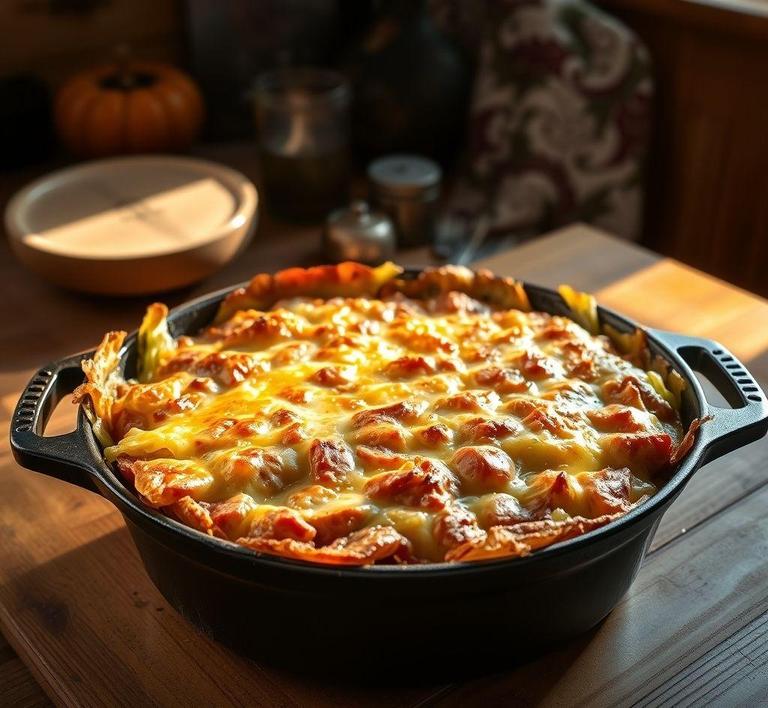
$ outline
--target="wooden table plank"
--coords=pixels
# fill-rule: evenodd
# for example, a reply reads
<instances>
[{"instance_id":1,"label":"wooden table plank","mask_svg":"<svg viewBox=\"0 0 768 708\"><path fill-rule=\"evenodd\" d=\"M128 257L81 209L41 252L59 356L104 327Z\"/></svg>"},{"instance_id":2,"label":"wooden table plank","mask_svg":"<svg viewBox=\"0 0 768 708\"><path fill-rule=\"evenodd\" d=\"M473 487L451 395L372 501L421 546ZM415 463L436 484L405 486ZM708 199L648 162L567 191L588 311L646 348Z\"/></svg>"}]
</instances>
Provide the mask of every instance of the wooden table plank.
<instances>
[{"instance_id":1,"label":"wooden table plank","mask_svg":"<svg viewBox=\"0 0 768 708\"><path fill-rule=\"evenodd\" d=\"M765 693L768 680L768 613L763 613L722 642L645 695L642 700L637 702L639 706L660 706L664 705L693 706L716 702L725 706L752 706L765 705L768 700Z\"/></svg>"},{"instance_id":2,"label":"wooden table plank","mask_svg":"<svg viewBox=\"0 0 768 708\"><path fill-rule=\"evenodd\" d=\"M220 705L246 701L288 705L367 704L406 705L426 701L456 702L473 698L466 687L447 691L439 687L404 690L390 684L377 693L349 686L340 687L260 667L203 638L168 607L145 576L119 515L101 498L52 479L20 470L9 458L6 441L0 442L0 622L57 700L94 703L105 696L137 701L152 699L166 705L203 701ZM744 669L725 655L752 646L761 629L754 613L766 596L759 582L745 587L726 583L684 609L692 617L698 610L706 614L690 659L669 672L652 658L667 650L668 628L656 620L651 601L671 602L670 610L655 610L668 624L682 600L674 593L659 594L647 577L675 577L678 559L693 575L717 568L715 557L689 539L718 539L717 528L729 529L741 508L745 523L731 532L745 534L747 525L759 526L757 514L765 495L763 478L768 451L761 442L699 472L661 524L654 551L621 609L590 637L500 678L485 681L483 698L536 697L536 684L548 684L553 695L590 695L598 690L613 698L632 695L633 686L624 663L639 657L656 671L644 684L649 701L668 694L677 675L693 691L702 688L696 677L712 660L734 675ZM652 325L721 337L765 381L768 377L763 333L768 331L768 304L633 246L614 241L590 229L576 227L487 261L494 270L544 284L568 283L597 293L601 300ZM7 419L17 391L31 369L46 360L93 344L107 327L135 325L145 301L94 300L63 294L41 283L29 283L0 257L0 276L14 285L15 296L5 306L6 320L15 323L0 335L0 425ZM275 243L265 237L219 279L241 280L256 267L275 267L296 261L311 234L299 237L289 230ZM765 556L739 546L727 547L721 539L714 544L730 553L737 583L766 572ZM718 592L727 604L745 608L723 631L716 631ZM580 657L587 657L603 683L590 683L568 665L586 666ZM69 327L50 329L50 321L66 321L67 313L75 313ZM159 657L174 657L170 670L163 670ZM56 421L56 430L67 429L66 415ZM187 298L190 292L173 294L171 302ZM509 691L519 682L522 693ZM620 656L611 656L615 644Z\"/></svg>"},{"instance_id":3,"label":"wooden table plank","mask_svg":"<svg viewBox=\"0 0 768 708\"><path fill-rule=\"evenodd\" d=\"M18 657L2 635L0 635L0 697L2 697L2 705L13 706L17 708L47 708L52 705L47 697L26 666Z\"/></svg>"}]
</instances>

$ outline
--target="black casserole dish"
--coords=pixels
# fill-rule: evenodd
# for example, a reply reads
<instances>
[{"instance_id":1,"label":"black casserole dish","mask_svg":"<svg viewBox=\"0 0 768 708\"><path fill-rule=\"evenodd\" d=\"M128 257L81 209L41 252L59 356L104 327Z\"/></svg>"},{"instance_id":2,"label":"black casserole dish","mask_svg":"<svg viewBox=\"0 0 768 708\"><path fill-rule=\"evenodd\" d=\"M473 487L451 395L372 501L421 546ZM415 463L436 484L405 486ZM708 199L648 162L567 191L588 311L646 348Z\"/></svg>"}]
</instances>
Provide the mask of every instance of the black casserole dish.
<instances>
[{"instance_id":1,"label":"black casserole dish","mask_svg":"<svg viewBox=\"0 0 768 708\"><path fill-rule=\"evenodd\" d=\"M27 385L12 418L11 445L18 463L94 491L111 501L122 513L151 579L171 604L206 633L250 655L300 668L332 666L343 671L389 672L388 667L412 662L437 665L452 672L498 653L499 638L511 638L502 658L560 641L592 627L609 613L632 583L663 514L699 467L764 435L768 429L768 401L748 372L728 351L713 341L648 329L650 353L662 356L686 381L681 413L685 426L698 417L712 416L699 430L691 450L657 494L610 525L521 558L465 564L447 563L407 566L330 567L264 555L203 535L143 505L106 462L85 413L80 410L77 430L58 437L43 437L44 426L57 402L84 381L80 363L92 353L79 354L43 367ZM174 336L196 332L212 320L228 288L173 310L168 320ZM570 315L569 308L555 291L525 284L532 307L546 313ZM705 373L733 408L726 409L709 405L693 370ZM136 375L136 333L128 338L121 357L126 376ZM621 332L635 331L635 323L600 307L600 320Z\"/></svg>"}]
</instances>

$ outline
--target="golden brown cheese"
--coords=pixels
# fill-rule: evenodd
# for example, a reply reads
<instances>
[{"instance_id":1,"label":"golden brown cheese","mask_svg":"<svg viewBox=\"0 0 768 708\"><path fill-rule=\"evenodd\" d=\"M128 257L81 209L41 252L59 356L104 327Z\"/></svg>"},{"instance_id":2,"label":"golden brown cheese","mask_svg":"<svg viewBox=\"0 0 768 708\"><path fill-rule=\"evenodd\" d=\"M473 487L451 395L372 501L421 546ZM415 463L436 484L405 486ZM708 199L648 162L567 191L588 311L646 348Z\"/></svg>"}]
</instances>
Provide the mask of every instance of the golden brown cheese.
<instances>
[{"instance_id":1,"label":"golden brown cheese","mask_svg":"<svg viewBox=\"0 0 768 708\"><path fill-rule=\"evenodd\" d=\"M510 301L527 307L524 290L516 285L508 292L488 275L476 276L463 269L435 270L426 292L417 293L412 282L384 288L380 299L368 294L319 298L302 296L295 271L281 287L292 295L262 309L254 306L265 293L274 292L280 276L257 276L250 287L229 298L217 322L195 337L169 338L163 306L152 305L140 332L141 382L117 380L113 371L120 335L110 334L93 362L86 363L89 382L78 395L90 397L107 461L114 462L144 502L204 532L262 552L324 563L361 565L377 562L415 563L522 555L608 523L655 493L665 471L682 451L683 428L662 381L618 355L606 336L594 336L570 319L509 307ZM315 272L313 287L323 278Z\"/></svg>"}]
</instances>

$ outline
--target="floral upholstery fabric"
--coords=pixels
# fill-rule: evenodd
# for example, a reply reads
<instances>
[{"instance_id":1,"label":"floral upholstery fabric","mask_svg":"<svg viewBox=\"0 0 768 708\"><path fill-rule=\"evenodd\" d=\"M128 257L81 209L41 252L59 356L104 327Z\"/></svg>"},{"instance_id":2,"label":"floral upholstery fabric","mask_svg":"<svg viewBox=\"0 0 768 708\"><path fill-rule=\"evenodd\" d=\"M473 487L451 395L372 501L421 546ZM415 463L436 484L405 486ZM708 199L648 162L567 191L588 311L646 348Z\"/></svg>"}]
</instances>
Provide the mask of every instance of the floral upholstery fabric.
<instances>
[{"instance_id":1,"label":"floral upholstery fabric","mask_svg":"<svg viewBox=\"0 0 768 708\"><path fill-rule=\"evenodd\" d=\"M648 54L638 40L625 26L582 0L486 0L483 33L477 51L478 65L470 118L467 164L452 201L454 212L469 218L488 211L494 232L525 237L576 221L585 221L632 240L640 236L643 165L648 143L652 97L652 81Z\"/></svg>"}]
</instances>

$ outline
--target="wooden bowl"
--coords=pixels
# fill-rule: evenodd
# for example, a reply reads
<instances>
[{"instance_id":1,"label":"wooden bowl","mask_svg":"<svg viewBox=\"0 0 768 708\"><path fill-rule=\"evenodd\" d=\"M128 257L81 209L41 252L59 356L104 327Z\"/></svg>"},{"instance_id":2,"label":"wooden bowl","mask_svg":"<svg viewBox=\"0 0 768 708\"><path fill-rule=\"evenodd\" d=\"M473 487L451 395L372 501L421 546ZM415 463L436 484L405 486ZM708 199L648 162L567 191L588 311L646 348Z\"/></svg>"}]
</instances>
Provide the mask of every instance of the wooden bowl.
<instances>
[{"instance_id":1,"label":"wooden bowl","mask_svg":"<svg viewBox=\"0 0 768 708\"><path fill-rule=\"evenodd\" d=\"M154 293L186 286L209 276L232 259L248 244L256 223L258 197L255 186L241 173L209 161L171 156L140 156L96 161L54 172L26 186L11 199L6 210L5 221L11 247L21 262L48 280L70 289L107 295L134 295Z\"/></svg>"}]
</instances>

